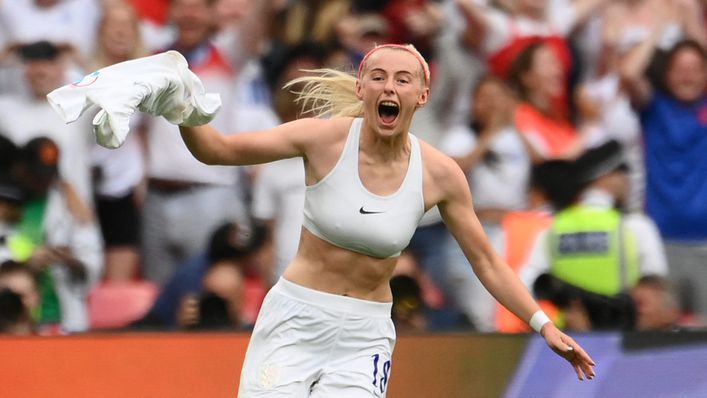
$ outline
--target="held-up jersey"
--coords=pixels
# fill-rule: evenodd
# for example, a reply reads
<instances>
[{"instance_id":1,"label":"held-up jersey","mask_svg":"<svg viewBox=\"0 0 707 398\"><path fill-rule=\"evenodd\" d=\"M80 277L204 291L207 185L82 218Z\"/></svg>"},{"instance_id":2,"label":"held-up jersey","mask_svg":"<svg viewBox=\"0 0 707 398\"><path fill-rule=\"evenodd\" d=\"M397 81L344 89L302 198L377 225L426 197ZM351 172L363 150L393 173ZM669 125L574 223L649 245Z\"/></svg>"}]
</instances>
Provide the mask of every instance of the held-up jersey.
<instances>
[{"instance_id":1,"label":"held-up jersey","mask_svg":"<svg viewBox=\"0 0 707 398\"><path fill-rule=\"evenodd\" d=\"M379 258L396 257L407 246L424 212L422 169L422 162L419 141L410 133L411 153L407 173L399 189L393 194L385 196L376 195L365 188L358 175L358 162L359 140L363 119L358 118L353 121L342 153L335 167L320 181L306 189L303 226L314 235L336 246Z\"/></svg>"}]
</instances>

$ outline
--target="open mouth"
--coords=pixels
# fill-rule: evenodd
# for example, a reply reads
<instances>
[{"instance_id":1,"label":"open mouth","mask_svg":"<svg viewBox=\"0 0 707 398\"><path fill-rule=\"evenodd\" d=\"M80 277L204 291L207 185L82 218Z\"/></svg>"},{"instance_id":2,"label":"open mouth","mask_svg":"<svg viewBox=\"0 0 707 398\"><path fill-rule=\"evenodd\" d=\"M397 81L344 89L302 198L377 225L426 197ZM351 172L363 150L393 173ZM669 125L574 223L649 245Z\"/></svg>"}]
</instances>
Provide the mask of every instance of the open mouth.
<instances>
[{"instance_id":1,"label":"open mouth","mask_svg":"<svg viewBox=\"0 0 707 398\"><path fill-rule=\"evenodd\" d=\"M399 113L399 105L394 102L390 101L384 101L379 104L378 108L378 112L380 117L384 124L392 124L396 120Z\"/></svg>"}]
</instances>

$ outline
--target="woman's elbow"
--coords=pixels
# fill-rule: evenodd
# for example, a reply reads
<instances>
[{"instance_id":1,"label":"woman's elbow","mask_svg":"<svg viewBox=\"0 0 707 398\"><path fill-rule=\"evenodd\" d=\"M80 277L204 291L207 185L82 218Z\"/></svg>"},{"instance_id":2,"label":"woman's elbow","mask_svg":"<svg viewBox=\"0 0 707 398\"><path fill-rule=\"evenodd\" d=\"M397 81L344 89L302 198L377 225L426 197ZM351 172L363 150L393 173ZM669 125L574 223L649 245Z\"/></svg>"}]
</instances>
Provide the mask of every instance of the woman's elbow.
<instances>
[{"instance_id":1,"label":"woman's elbow","mask_svg":"<svg viewBox=\"0 0 707 398\"><path fill-rule=\"evenodd\" d=\"M210 166L222 165L223 163L218 155L209 151L205 151L191 150L192 155L196 160L205 165Z\"/></svg>"},{"instance_id":2,"label":"woman's elbow","mask_svg":"<svg viewBox=\"0 0 707 398\"><path fill-rule=\"evenodd\" d=\"M233 162L227 161L222 157L214 155L209 155L211 156L206 156L201 159L198 159L199 161L208 166L229 166L240 165Z\"/></svg>"},{"instance_id":3,"label":"woman's elbow","mask_svg":"<svg viewBox=\"0 0 707 398\"><path fill-rule=\"evenodd\" d=\"M482 278L485 274L494 273L494 265L492 260L490 256L484 255L480 255L470 259L469 260L473 270L477 277Z\"/></svg>"}]
</instances>

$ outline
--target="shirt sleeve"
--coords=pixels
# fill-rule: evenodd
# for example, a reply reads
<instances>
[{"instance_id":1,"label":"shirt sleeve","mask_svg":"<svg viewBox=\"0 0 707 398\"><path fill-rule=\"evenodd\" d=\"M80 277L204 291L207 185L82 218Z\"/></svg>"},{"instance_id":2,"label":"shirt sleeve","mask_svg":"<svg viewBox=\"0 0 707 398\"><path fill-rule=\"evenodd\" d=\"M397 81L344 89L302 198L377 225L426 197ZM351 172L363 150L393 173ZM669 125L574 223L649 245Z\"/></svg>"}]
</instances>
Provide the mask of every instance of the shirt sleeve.
<instances>
[{"instance_id":1,"label":"shirt sleeve","mask_svg":"<svg viewBox=\"0 0 707 398\"><path fill-rule=\"evenodd\" d=\"M225 29L212 36L212 43L218 50L228 61L233 68L237 71L244 67L246 63L250 58L249 54L245 50L241 41L241 34L238 29Z\"/></svg>"},{"instance_id":2,"label":"shirt sleeve","mask_svg":"<svg viewBox=\"0 0 707 398\"><path fill-rule=\"evenodd\" d=\"M519 276L521 280L531 292L535 281L540 275L549 271L550 267L550 258L547 251L547 247L548 231L543 231L538 236L534 244L528 257L528 262L521 269Z\"/></svg>"},{"instance_id":3,"label":"shirt sleeve","mask_svg":"<svg viewBox=\"0 0 707 398\"><path fill-rule=\"evenodd\" d=\"M498 51L506 45L510 41L512 33L512 20L505 12L488 7L486 7L484 11L486 16L488 25L482 45L483 50L485 54L492 54Z\"/></svg>"},{"instance_id":4,"label":"shirt sleeve","mask_svg":"<svg viewBox=\"0 0 707 398\"><path fill-rule=\"evenodd\" d=\"M258 219L263 220L271 220L275 218L277 206L277 195L274 178L276 176L271 171L273 166L265 164L258 174L255 179L253 189L253 216Z\"/></svg>"},{"instance_id":5,"label":"shirt sleeve","mask_svg":"<svg viewBox=\"0 0 707 398\"><path fill-rule=\"evenodd\" d=\"M636 239L637 251L640 271L641 275L649 275L651 274L665 276L668 274L668 266L664 246L655 223L648 217L639 213L630 214L625 217L625 225L634 235Z\"/></svg>"},{"instance_id":6,"label":"shirt sleeve","mask_svg":"<svg viewBox=\"0 0 707 398\"><path fill-rule=\"evenodd\" d=\"M547 159L551 158L550 152L544 139L541 133L533 129L523 131L519 131L526 139L529 144L542 158Z\"/></svg>"},{"instance_id":7,"label":"shirt sleeve","mask_svg":"<svg viewBox=\"0 0 707 398\"><path fill-rule=\"evenodd\" d=\"M565 0L554 0L549 2L549 20L553 28L556 29L559 34L564 37L568 37L575 27L577 19L575 9L571 1Z\"/></svg>"},{"instance_id":8,"label":"shirt sleeve","mask_svg":"<svg viewBox=\"0 0 707 398\"><path fill-rule=\"evenodd\" d=\"M449 156L456 157L460 157L465 155L472 151L476 145L476 138L473 132L468 128L464 126L457 126L452 128L451 128L443 138L440 144L440 150Z\"/></svg>"},{"instance_id":9,"label":"shirt sleeve","mask_svg":"<svg viewBox=\"0 0 707 398\"><path fill-rule=\"evenodd\" d=\"M75 257L80 260L86 268L88 275L87 285L89 288L99 282L101 276L103 272L104 261L103 252L103 244L101 238L99 227L94 222L89 224L77 225L73 232L71 247Z\"/></svg>"}]
</instances>

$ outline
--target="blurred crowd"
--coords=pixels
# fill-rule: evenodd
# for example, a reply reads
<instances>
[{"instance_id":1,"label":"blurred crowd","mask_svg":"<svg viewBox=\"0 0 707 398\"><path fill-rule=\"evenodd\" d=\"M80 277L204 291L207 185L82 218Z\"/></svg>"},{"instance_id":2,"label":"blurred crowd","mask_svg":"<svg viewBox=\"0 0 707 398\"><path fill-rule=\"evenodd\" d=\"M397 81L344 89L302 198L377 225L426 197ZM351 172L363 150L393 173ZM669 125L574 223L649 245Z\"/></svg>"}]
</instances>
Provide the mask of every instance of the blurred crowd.
<instances>
[{"instance_id":1,"label":"blurred crowd","mask_svg":"<svg viewBox=\"0 0 707 398\"><path fill-rule=\"evenodd\" d=\"M707 0L0 0L0 332L20 334L62 334L99 330L248 330L253 324L263 298L298 249L305 185L301 158L250 167L207 166L192 158L175 127L162 118L134 114L130 133L121 148L110 150L96 144L89 115L65 125L46 100L47 93L66 84L91 85L101 67L171 49L183 54L208 91L220 94L224 106L211 124L226 134L265 129L304 116L293 91L281 89L286 82L321 67L354 72L365 53L378 43L413 43L428 60L432 69L430 102L416 113L411 131L453 158L466 173L479 219L497 252L513 268L557 324L568 330L680 330L704 327L707 308ZM436 209L430 209L399 261L391 285L394 295L393 318L400 332L444 331L529 332L527 325L496 304L471 271L472 266L445 228Z\"/></svg>"}]
</instances>

